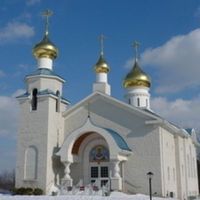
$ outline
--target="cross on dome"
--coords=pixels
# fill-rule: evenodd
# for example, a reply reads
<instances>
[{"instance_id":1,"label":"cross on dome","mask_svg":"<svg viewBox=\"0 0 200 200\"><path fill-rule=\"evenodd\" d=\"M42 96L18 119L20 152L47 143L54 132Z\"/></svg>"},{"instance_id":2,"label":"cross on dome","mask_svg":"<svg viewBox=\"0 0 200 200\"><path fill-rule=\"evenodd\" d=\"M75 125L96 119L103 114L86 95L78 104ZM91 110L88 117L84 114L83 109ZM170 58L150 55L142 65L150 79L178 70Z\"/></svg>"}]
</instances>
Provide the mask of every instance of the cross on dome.
<instances>
[{"instance_id":1,"label":"cross on dome","mask_svg":"<svg viewBox=\"0 0 200 200\"><path fill-rule=\"evenodd\" d=\"M139 54L138 50L140 46L140 43L138 41L134 41L133 45L132 46L134 47L135 51L135 60L137 61L139 58Z\"/></svg>"},{"instance_id":2,"label":"cross on dome","mask_svg":"<svg viewBox=\"0 0 200 200\"><path fill-rule=\"evenodd\" d=\"M46 20L45 23L45 35L48 35L49 31L49 17L53 15L53 11L52 11L48 9L46 11L42 12L42 16L47 19L44 20Z\"/></svg>"},{"instance_id":3,"label":"cross on dome","mask_svg":"<svg viewBox=\"0 0 200 200\"><path fill-rule=\"evenodd\" d=\"M56 58L58 54L58 48L50 41L49 36L49 17L53 15L53 13L52 11L47 9L46 11L42 12L42 15L45 19L45 33L43 39L38 43L34 46L33 50L33 54L37 59L41 59L41 57L44 61L44 58L52 60ZM45 62L45 65L41 62L38 62L39 65L37 66L40 68L45 68L52 69L52 62ZM45 67L43 66L47 66Z\"/></svg>"},{"instance_id":4,"label":"cross on dome","mask_svg":"<svg viewBox=\"0 0 200 200\"><path fill-rule=\"evenodd\" d=\"M99 36L100 44L100 54L103 55L104 53L104 41L106 37L102 34Z\"/></svg>"}]
</instances>

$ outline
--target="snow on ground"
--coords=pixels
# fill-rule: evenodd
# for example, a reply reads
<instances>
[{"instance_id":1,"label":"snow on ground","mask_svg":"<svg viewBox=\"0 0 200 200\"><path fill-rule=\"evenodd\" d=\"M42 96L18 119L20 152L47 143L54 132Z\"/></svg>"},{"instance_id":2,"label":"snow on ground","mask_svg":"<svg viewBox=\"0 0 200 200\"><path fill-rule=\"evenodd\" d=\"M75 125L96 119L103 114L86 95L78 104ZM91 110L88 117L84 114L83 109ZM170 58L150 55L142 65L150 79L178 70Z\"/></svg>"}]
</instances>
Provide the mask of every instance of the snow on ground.
<instances>
[{"instance_id":1,"label":"snow on ground","mask_svg":"<svg viewBox=\"0 0 200 200\"><path fill-rule=\"evenodd\" d=\"M140 194L134 195L130 195L118 192L112 192L110 196L106 197L101 196L97 196L93 195L94 196L82 195L73 195L47 196L23 196L15 195L17 196L1 195L0 193L0 200L149 200L149 196L144 195ZM153 200L169 200L169 199L165 198L165 199L163 198L153 197ZM174 200L171 197L170 200Z\"/></svg>"}]
</instances>

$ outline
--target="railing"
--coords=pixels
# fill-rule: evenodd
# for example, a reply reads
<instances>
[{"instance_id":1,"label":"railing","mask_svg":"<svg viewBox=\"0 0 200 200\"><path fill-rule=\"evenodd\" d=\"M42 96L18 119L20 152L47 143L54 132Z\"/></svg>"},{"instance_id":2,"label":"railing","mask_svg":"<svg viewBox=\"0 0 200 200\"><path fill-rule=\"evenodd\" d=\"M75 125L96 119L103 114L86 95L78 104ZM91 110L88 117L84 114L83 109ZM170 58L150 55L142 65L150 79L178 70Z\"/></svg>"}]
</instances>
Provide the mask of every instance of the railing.
<instances>
[{"instance_id":1,"label":"railing","mask_svg":"<svg viewBox=\"0 0 200 200\"><path fill-rule=\"evenodd\" d=\"M84 185L83 186L81 179L78 184L74 186L67 186L65 185L61 186L60 191L60 195L93 195L104 196L108 196L110 194L110 190L109 185L108 183L99 188L96 182L92 184Z\"/></svg>"}]
</instances>

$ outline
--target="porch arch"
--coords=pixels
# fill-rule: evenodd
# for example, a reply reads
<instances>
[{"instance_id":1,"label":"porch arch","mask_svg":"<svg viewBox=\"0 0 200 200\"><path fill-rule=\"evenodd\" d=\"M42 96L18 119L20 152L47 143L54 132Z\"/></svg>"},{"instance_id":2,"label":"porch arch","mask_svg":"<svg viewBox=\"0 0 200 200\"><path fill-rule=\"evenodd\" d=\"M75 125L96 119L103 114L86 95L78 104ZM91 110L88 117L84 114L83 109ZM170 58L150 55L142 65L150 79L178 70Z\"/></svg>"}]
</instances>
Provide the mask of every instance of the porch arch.
<instances>
[{"instance_id":1,"label":"porch arch","mask_svg":"<svg viewBox=\"0 0 200 200\"><path fill-rule=\"evenodd\" d=\"M70 163L74 162L73 156L72 152L75 152L73 148L75 143L82 137L86 136L88 134L92 133L96 133L102 136L105 140L108 145L109 150L110 154L110 159L113 160L120 160L120 157L126 155L124 158L126 161L126 157L130 154L131 151L123 138L112 130L101 127L99 127L91 123L90 119L88 118L87 122L81 127L75 130L68 135L65 140L60 150L60 151L56 154L60 156L62 162L70 162Z\"/></svg>"}]
</instances>

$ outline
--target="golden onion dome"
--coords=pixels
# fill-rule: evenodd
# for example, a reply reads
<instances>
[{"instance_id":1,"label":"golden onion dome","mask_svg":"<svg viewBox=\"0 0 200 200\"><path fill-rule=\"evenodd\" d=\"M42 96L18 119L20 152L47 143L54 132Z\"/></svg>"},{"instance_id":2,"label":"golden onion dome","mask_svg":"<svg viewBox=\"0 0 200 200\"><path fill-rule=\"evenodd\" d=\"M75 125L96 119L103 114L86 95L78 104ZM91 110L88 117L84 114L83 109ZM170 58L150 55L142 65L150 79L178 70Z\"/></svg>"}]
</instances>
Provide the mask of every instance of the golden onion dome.
<instances>
[{"instance_id":1,"label":"golden onion dome","mask_svg":"<svg viewBox=\"0 0 200 200\"><path fill-rule=\"evenodd\" d=\"M95 72L98 73L108 73L110 71L110 67L109 66L105 60L102 53L101 52L99 59L94 67L95 68Z\"/></svg>"},{"instance_id":2,"label":"golden onion dome","mask_svg":"<svg viewBox=\"0 0 200 200\"><path fill-rule=\"evenodd\" d=\"M33 55L37 58L46 58L55 59L57 57L58 53L58 48L49 40L48 35L49 34L45 34L44 37L41 42L40 42L34 46L33 51Z\"/></svg>"},{"instance_id":3,"label":"golden onion dome","mask_svg":"<svg viewBox=\"0 0 200 200\"><path fill-rule=\"evenodd\" d=\"M137 86L141 86L148 87L150 88L151 84L151 80L149 76L141 69L137 61L138 60L136 60L134 65L131 71L128 73L123 82L123 86L126 88L129 88Z\"/></svg>"}]
</instances>

